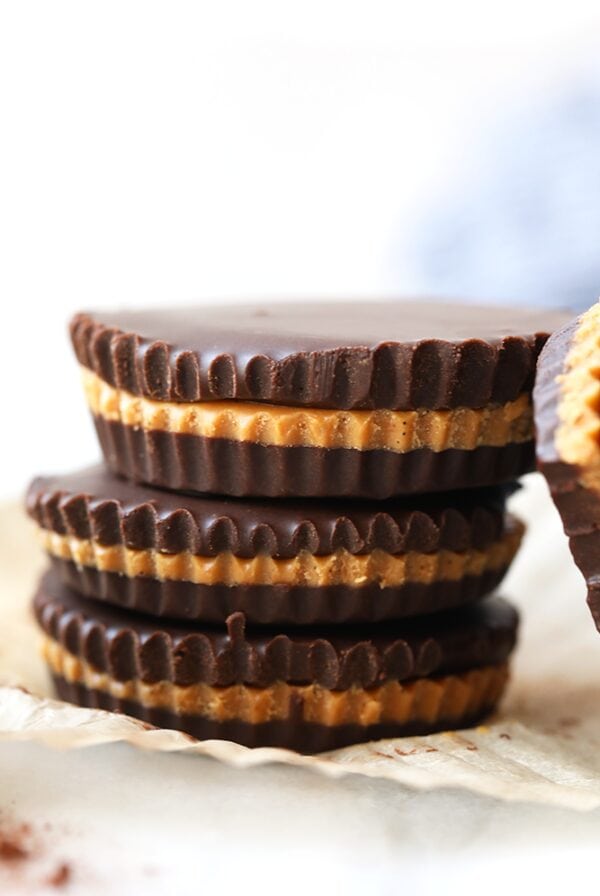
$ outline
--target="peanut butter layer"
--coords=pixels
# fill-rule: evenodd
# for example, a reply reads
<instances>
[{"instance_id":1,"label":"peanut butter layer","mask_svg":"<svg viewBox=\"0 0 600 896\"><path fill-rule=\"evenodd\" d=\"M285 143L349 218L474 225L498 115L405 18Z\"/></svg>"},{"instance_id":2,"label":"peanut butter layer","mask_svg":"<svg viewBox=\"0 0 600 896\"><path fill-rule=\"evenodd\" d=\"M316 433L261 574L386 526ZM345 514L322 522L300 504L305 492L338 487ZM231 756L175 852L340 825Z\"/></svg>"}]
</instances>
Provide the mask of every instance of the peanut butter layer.
<instances>
[{"instance_id":1,"label":"peanut butter layer","mask_svg":"<svg viewBox=\"0 0 600 896\"><path fill-rule=\"evenodd\" d=\"M448 449L472 450L482 446L500 447L512 443L525 443L533 438L532 406L529 393L523 393L517 399L501 404L491 404L479 409L459 407L448 410L431 410L391 411L386 409L353 411L303 408L245 401L170 402L154 400L111 386L86 367L81 368L87 401L94 416L133 428L268 445L292 447L343 448L366 450L383 449L403 454L423 447L438 452Z\"/></svg>"},{"instance_id":2,"label":"peanut butter layer","mask_svg":"<svg viewBox=\"0 0 600 896\"><path fill-rule=\"evenodd\" d=\"M168 681L149 684L137 679L122 682L94 669L87 663L69 653L62 645L45 636L42 648L43 655L52 673L70 682L107 693L119 699L135 701L146 707L167 709L177 714L202 716L217 721L239 720L255 724L288 718L301 707L301 720L329 726L357 724L365 727L384 722L403 724L415 721L434 725L437 719L459 719L476 715L499 700L508 679L507 663L473 669L457 674L417 679L407 682L388 681L378 687L368 688L354 687L340 691L332 691L317 684L299 685L277 682L267 687L254 687L242 684L225 687L216 687L204 684L180 686Z\"/></svg>"},{"instance_id":3,"label":"peanut butter layer","mask_svg":"<svg viewBox=\"0 0 600 896\"><path fill-rule=\"evenodd\" d=\"M581 315L574 331L569 350L564 363L564 372L558 377L559 399L557 410L558 422L554 438L557 452L562 461L580 467L579 480L582 484L600 492L600 302Z\"/></svg>"},{"instance_id":4,"label":"peanut butter layer","mask_svg":"<svg viewBox=\"0 0 600 896\"><path fill-rule=\"evenodd\" d=\"M428 584L437 581L457 581L467 576L481 576L484 572L508 567L517 552L525 528L517 519L509 518L506 533L482 550L471 549L461 552L440 550L435 553L409 552L397 556L378 549L365 554L355 555L344 549L319 557L303 550L294 557L282 559L260 554L252 558L240 558L227 551L207 558L188 552L169 554L151 550L136 550L120 544L108 546L91 539L82 539L41 528L39 532L43 547L50 555L74 562L78 566L92 567L104 572L120 573L131 578L143 576L159 580L189 581L196 584L316 586L342 585L359 586L376 583L382 588L400 586L408 582Z\"/></svg>"}]
</instances>

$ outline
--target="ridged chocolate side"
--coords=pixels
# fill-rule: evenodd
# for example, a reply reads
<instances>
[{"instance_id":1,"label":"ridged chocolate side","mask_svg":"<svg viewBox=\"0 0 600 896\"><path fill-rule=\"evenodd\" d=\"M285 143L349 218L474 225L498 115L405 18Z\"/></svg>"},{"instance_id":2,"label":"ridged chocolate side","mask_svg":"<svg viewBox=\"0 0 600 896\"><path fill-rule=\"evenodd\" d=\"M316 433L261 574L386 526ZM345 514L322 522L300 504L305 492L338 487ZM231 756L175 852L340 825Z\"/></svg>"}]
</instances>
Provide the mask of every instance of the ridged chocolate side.
<instances>
[{"instance_id":1,"label":"ridged chocolate side","mask_svg":"<svg viewBox=\"0 0 600 896\"><path fill-rule=\"evenodd\" d=\"M567 356L580 320L579 316L556 332L549 340L539 358L534 394L534 417L536 429L536 448L538 461L544 473L547 465L562 462L555 445L555 436L559 423L558 409L560 398L560 386L558 378L564 371ZM560 474L557 479L551 475L550 487L555 483L560 487ZM552 474L551 466L548 471Z\"/></svg>"},{"instance_id":2,"label":"ridged chocolate side","mask_svg":"<svg viewBox=\"0 0 600 896\"><path fill-rule=\"evenodd\" d=\"M214 556L225 551L246 559L261 554L282 558L294 557L302 551L325 556L343 548L353 554L365 554L378 548L392 554L414 551L430 553L443 549L455 551L481 550L499 539L505 530L504 507L507 490L501 488L391 501L383 505L358 502L260 501L181 495L122 480L100 464L68 475L36 478L29 487L26 499L27 512L41 528L83 539L93 539L104 545L123 545L135 549L175 553L188 551L201 556Z\"/></svg>"},{"instance_id":3,"label":"ridged chocolate side","mask_svg":"<svg viewBox=\"0 0 600 896\"><path fill-rule=\"evenodd\" d=\"M289 305L228 308L176 309L162 312L80 313L71 321L71 337L78 361L112 385L153 399L174 401L245 400L301 406L347 409L387 408L392 409L482 407L492 402L505 403L532 388L537 356L549 334L564 322L564 315L548 312L417 302L371 302L321 305L310 307Z\"/></svg>"},{"instance_id":4,"label":"ridged chocolate side","mask_svg":"<svg viewBox=\"0 0 600 896\"><path fill-rule=\"evenodd\" d=\"M243 612L249 624L272 625L321 625L380 622L439 612L473 602L491 593L500 583L508 568L486 571L480 575L469 575L457 580L444 580L428 583L408 582L400 586L381 588L377 583L353 587L337 585L315 587L276 585L200 585L188 582L127 576L77 564L60 558L50 557L50 563L65 584L85 596L104 601L112 605L158 617L221 624L234 612Z\"/></svg>"},{"instance_id":5,"label":"ridged chocolate side","mask_svg":"<svg viewBox=\"0 0 600 896\"><path fill-rule=\"evenodd\" d=\"M550 339L540 357L534 395L538 466L546 478L555 504L559 512L574 560L586 580L588 591L587 599L596 627L600 632L600 495L581 485L579 481L581 472L578 466L563 461L556 446L555 438L559 423L560 386L558 377L565 372L566 360L580 321L579 316L560 330Z\"/></svg>"},{"instance_id":6,"label":"ridged chocolate side","mask_svg":"<svg viewBox=\"0 0 600 896\"><path fill-rule=\"evenodd\" d=\"M53 676L56 693L62 700L81 706L102 709L127 714L157 727L182 731L200 740L217 739L232 741L250 747L270 746L291 749L306 754L320 753L357 743L396 737L425 735L439 731L474 727L495 709L496 699L476 714L467 714L438 719L434 725L421 722L412 722L405 724L382 723L366 726L344 724L329 725L307 722L301 717L300 708L287 719L255 724L236 720L218 722L197 715L181 714L165 709L147 707L139 702L117 698L104 691L88 688L81 684L66 681L63 677Z\"/></svg>"},{"instance_id":7,"label":"ridged chocolate side","mask_svg":"<svg viewBox=\"0 0 600 896\"><path fill-rule=\"evenodd\" d=\"M63 585L52 571L43 576L32 607L42 629L69 652L120 682L138 678L146 682L171 681L182 686L199 682L220 686L241 683L263 686L279 680L299 684L316 682L329 689L344 689L354 685L369 687L387 680L404 680L503 662L512 650L516 638L517 614L511 606L497 597L458 611L381 626L325 627L312 630L245 629L243 613L232 614L223 627L166 624L85 599Z\"/></svg>"},{"instance_id":8,"label":"ridged chocolate side","mask_svg":"<svg viewBox=\"0 0 600 896\"><path fill-rule=\"evenodd\" d=\"M385 450L328 449L304 446L284 447L162 431L138 429L99 417L94 417L96 429L106 462L114 472L133 480L178 491L221 494L239 497L257 496L283 498L294 497L324 497L378 499L496 485L513 481L535 468L535 442L512 443L501 447L484 446L472 450L450 449L438 452L423 447L403 454Z\"/></svg>"}]
</instances>

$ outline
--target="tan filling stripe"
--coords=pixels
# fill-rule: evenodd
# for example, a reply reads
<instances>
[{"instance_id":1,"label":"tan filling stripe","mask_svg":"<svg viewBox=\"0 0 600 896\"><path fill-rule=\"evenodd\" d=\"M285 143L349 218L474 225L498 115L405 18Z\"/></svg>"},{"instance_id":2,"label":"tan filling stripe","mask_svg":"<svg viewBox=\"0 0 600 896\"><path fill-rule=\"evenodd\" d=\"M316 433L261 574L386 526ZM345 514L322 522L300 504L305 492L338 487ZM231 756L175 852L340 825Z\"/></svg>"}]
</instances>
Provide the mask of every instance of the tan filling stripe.
<instances>
[{"instance_id":1,"label":"tan filling stripe","mask_svg":"<svg viewBox=\"0 0 600 896\"><path fill-rule=\"evenodd\" d=\"M120 545L104 546L93 540L85 540L40 528L43 547L50 555L105 572L124 574L128 577L144 576L160 580L186 581L201 585L269 585L316 586L340 585L361 586L377 582L381 588L399 586L409 582L428 584L437 581L457 581L467 576L480 576L485 572L508 567L516 553L525 527L517 520L511 519L511 527L501 538L482 551L473 549L462 552L442 550L432 554L413 552L395 555L376 549L366 554L354 555L343 549L329 555L317 556L304 551L291 558L279 559L263 555L252 558L240 558L227 551L212 557L200 556L187 552L168 554L152 550L137 550Z\"/></svg>"},{"instance_id":2,"label":"tan filling stripe","mask_svg":"<svg viewBox=\"0 0 600 896\"><path fill-rule=\"evenodd\" d=\"M417 679L404 683L390 681L378 687L366 689L357 687L342 691L328 690L317 684L295 685L279 682L263 689L242 684L219 688L203 684L179 686L167 681L154 684L146 684L138 679L120 683L106 673L98 672L85 662L67 652L63 646L52 639L44 637L42 653L52 672L70 682L111 694L114 698L134 701L148 707L168 709L178 714L198 715L217 721L239 720L255 724L290 717L292 707L301 702L304 721L331 726L346 724L370 725L388 722L401 724L419 722L435 724L437 720L455 720L474 715L497 702L503 692L508 676L508 664L488 666L459 674Z\"/></svg>"},{"instance_id":3,"label":"tan filling stripe","mask_svg":"<svg viewBox=\"0 0 600 896\"><path fill-rule=\"evenodd\" d=\"M528 441L533 438L533 420L530 394L523 394L513 401L502 405L490 405L481 409L458 408L450 410L427 410L404 411L380 410L348 411L302 408L238 401L180 402L154 401L111 386L87 368L82 367L83 381L87 401L94 415L135 428L257 443L264 445L320 447L324 448L385 449L400 453L426 447L436 452L451 448L472 450L480 446L497 446Z\"/></svg>"},{"instance_id":4,"label":"tan filling stripe","mask_svg":"<svg viewBox=\"0 0 600 896\"><path fill-rule=\"evenodd\" d=\"M558 408L559 424L555 437L555 444L560 457L566 462L580 466L582 470L580 478L583 484L600 491L600 302L582 315L565 362L565 372L558 379L560 386L560 399Z\"/></svg>"}]
</instances>

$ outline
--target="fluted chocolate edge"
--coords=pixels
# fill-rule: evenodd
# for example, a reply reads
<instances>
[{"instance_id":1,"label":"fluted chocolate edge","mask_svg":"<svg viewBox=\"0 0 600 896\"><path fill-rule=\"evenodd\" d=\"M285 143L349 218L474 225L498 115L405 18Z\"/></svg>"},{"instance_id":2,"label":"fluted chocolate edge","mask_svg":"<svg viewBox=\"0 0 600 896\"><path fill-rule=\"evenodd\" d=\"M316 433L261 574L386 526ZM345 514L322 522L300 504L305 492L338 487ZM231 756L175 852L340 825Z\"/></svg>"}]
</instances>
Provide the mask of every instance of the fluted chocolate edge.
<instances>
[{"instance_id":1,"label":"fluted chocolate edge","mask_svg":"<svg viewBox=\"0 0 600 896\"><path fill-rule=\"evenodd\" d=\"M492 344L481 339L468 339L458 343L436 339L423 340L415 343L383 343L373 348L356 346L320 351L300 352L280 358L259 354L222 353L206 362L198 351L176 349L166 341L146 339L135 333L107 326L90 314L78 313L71 321L69 332L78 361L111 385L156 400L174 401L243 400L300 406L348 409L376 409L411 410L419 408L442 409L461 407L480 408L492 403L505 403L532 389L537 357L549 333L544 332L521 336L499 336Z\"/></svg>"},{"instance_id":2,"label":"fluted chocolate edge","mask_svg":"<svg viewBox=\"0 0 600 896\"><path fill-rule=\"evenodd\" d=\"M562 462L555 444L555 437L559 422L560 384L559 378L564 372L565 362L580 321L579 316L559 330L549 339L540 355L534 391L534 417L536 432L536 448L538 464L547 477L551 488L555 487L560 488L560 475L554 476L554 464Z\"/></svg>"},{"instance_id":3,"label":"fluted chocolate edge","mask_svg":"<svg viewBox=\"0 0 600 896\"><path fill-rule=\"evenodd\" d=\"M26 509L39 527L64 535L93 540L105 546L120 545L139 550L152 550L172 554L188 552L201 556L215 556L225 551L247 559L261 554L279 558L293 557L304 551L316 555L328 555L340 550L355 554L365 554L377 549L391 553L481 550L498 540L506 530L504 507L507 490L500 488L474 493L466 492L413 500L408 505L397 502L386 506L342 503L279 502L269 505L264 502L243 502L169 494L152 487L125 483L96 466L70 477L38 477L30 484L26 497Z\"/></svg>"}]
</instances>

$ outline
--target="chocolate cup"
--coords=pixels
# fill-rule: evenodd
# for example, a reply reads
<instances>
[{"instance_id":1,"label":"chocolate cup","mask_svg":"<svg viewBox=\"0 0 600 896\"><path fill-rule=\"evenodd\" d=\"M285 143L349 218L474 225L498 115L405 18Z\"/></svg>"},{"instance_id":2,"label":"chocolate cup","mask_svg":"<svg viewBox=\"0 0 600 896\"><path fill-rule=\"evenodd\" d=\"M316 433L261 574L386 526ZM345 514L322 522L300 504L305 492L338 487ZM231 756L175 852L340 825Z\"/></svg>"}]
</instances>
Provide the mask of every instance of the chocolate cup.
<instances>
[{"instance_id":1,"label":"chocolate cup","mask_svg":"<svg viewBox=\"0 0 600 896\"><path fill-rule=\"evenodd\" d=\"M250 624L273 625L297 625L367 623L387 621L418 615L436 613L469 604L484 597L498 586L509 567L487 570L479 576L468 575L458 580L441 580L430 583L408 582L401 586L381 588L377 583L357 587L338 585L308 587L280 585L203 585L182 581L152 579L148 577L131 577L86 566L78 566L71 561L50 556L51 565L66 585L84 595L120 607L158 617L223 624L231 613L242 612Z\"/></svg>"},{"instance_id":2,"label":"chocolate cup","mask_svg":"<svg viewBox=\"0 0 600 896\"><path fill-rule=\"evenodd\" d=\"M136 428L95 416L94 421L105 460L112 471L127 478L172 490L235 496L296 497L349 497L383 499L397 496L489 486L510 482L533 470L535 465L534 442L510 443L504 446L483 446L472 450L448 449L438 452L423 447L402 454L387 450L330 449L305 446L286 447Z\"/></svg>"},{"instance_id":3,"label":"chocolate cup","mask_svg":"<svg viewBox=\"0 0 600 896\"><path fill-rule=\"evenodd\" d=\"M438 719L434 725L421 722L411 722L403 725L388 723L365 726L344 724L331 726L303 721L299 714L286 719L254 724L238 720L215 721L199 716L175 713L166 709L148 707L138 702L117 698L106 692L68 681L58 676L52 676L58 698L80 706L101 709L127 714L155 727L179 730L199 740L216 739L230 741L250 747L282 747L306 754L314 754L341 748L353 744L389 738L424 735L445 730L470 728L476 726L494 711L497 701L493 701L475 714Z\"/></svg>"},{"instance_id":4,"label":"chocolate cup","mask_svg":"<svg viewBox=\"0 0 600 896\"><path fill-rule=\"evenodd\" d=\"M46 655L59 696L74 703L123 712L158 726L178 729L200 739L221 738L252 746L283 746L310 754L368 740L427 733L475 724L495 707L506 683L507 661L516 641L517 614L509 604L495 597L463 610L381 626L325 627L299 631L263 628L245 629L241 613L229 617L225 628L165 623L89 601L61 585L53 573L44 575L34 602L35 615L46 637ZM338 711L341 703L351 708L358 690L370 689L368 699L379 702L383 722L361 725L362 715L350 711L351 722L329 723L330 714L314 717L309 714L326 699ZM287 702L275 721L264 707L261 715L248 714L245 701L232 712L228 689L247 688L247 698L263 702L264 688L286 684L291 688ZM405 688L408 702L385 709L387 686ZM208 698L204 686L214 689Z\"/></svg>"}]
</instances>

